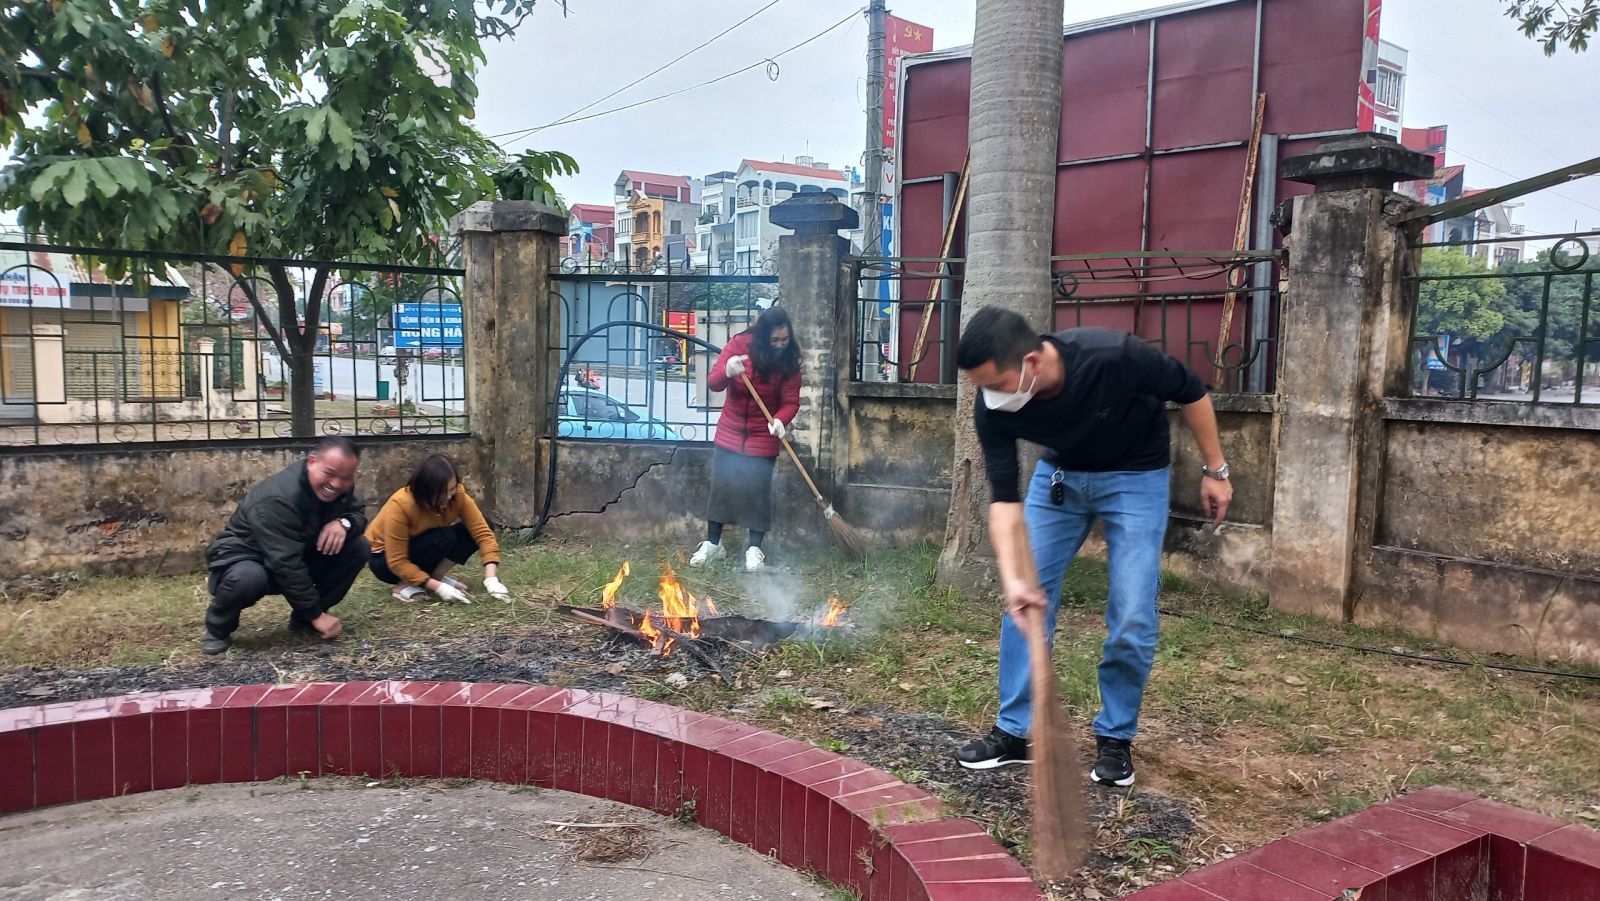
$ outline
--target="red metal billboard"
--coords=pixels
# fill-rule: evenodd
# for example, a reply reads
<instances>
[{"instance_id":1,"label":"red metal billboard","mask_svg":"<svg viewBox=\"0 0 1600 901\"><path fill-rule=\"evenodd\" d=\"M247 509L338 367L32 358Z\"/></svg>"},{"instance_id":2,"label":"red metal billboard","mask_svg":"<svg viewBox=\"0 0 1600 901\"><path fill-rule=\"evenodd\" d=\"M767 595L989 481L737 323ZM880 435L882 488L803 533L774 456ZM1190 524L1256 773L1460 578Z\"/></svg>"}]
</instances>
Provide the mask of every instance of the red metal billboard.
<instances>
[{"instance_id":1,"label":"red metal billboard","mask_svg":"<svg viewBox=\"0 0 1600 901\"><path fill-rule=\"evenodd\" d=\"M1062 122L1059 138L1053 250L1056 255L1157 250L1220 251L1233 248L1256 92L1266 93L1264 132L1277 147L1272 161L1262 161L1262 173L1280 171L1275 162L1312 149L1323 138L1356 130L1359 122L1351 88L1364 83L1363 55L1373 0L1194 0L1158 11L1070 26L1064 36ZM942 175L960 171L968 148L970 47L924 55L903 63L897 216L900 257L937 257L942 242ZM1096 324L1120 327L1153 339L1168 335L1168 317L1146 315L1135 323L1132 305L1095 309ZM1221 301L1182 311L1188 333L1218 335ZM1275 202L1310 191L1308 186L1274 179L1264 186ZM901 317L902 351L909 350L919 320L911 311ZM1073 325L1079 312L1057 305L1057 325ZM917 373L919 381L936 379L935 361L927 359ZM1229 340L1243 340L1248 317L1238 316ZM1205 361L1205 349L1190 352L1191 364Z\"/></svg>"}]
</instances>

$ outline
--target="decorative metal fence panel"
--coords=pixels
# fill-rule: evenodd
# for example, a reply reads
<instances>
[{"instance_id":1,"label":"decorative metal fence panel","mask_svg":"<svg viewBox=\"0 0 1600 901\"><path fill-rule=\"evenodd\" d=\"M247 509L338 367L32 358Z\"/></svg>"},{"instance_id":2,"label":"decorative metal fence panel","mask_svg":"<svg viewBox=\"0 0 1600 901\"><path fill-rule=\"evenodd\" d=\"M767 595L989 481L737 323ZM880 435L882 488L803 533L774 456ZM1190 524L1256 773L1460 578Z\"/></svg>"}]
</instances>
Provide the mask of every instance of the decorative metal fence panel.
<instances>
[{"instance_id":1,"label":"decorative metal fence panel","mask_svg":"<svg viewBox=\"0 0 1600 901\"><path fill-rule=\"evenodd\" d=\"M286 260L56 246L19 240L0 242L0 446L156 442L323 435L466 434L466 349L462 346L460 269L308 260Z\"/></svg>"},{"instance_id":2,"label":"decorative metal fence panel","mask_svg":"<svg viewBox=\"0 0 1600 901\"><path fill-rule=\"evenodd\" d=\"M1422 252L1419 272L1405 280L1414 297L1413 345L1409 360L1411 396L1464 401L1476 400L1545 405L1600 404L1600 307L1596 295L1596 278L1600 273L1600 230L1582 233L1415 243Z\"/></svg>"},{"instance_id":3,"label":"decorative metal fence panel","mask_svg":"<svg viewBox=\"0 0 1600 901\"><path fill-rule=\"evenodd\" d=\"M778 302L778 279L769 265L740 270L729 261L712 269L683 262L662 262L640 271L606 261L580 261L568 258L553 275L551 303L560 319L549 358L565 375L553 410L560 438L685 442L710 442L722 402L722 392L711 391L706 378L717 355L703 346L678 336L687 335L718 348L753 324L762 311Z\"/></svg>"},{"instance_id":4,"label":"decorative metal fence panel","mask_svg":"<svg viewBox=\"0 0 1600 901\"><path fill-rule=\"evenodd\" d=\"M1052 258L1054 329L1095 325L1136 334L1193 368L1216 392L1266 395L1276 390L1279 295L1276 283L1277 252L1205 252L1162 251L1145 253L1076 255ZM889 258L860 260L854 371L857 379L949 384L955 382L955 319L959 318L964 259Z\"/></svg>"}]
</instances>

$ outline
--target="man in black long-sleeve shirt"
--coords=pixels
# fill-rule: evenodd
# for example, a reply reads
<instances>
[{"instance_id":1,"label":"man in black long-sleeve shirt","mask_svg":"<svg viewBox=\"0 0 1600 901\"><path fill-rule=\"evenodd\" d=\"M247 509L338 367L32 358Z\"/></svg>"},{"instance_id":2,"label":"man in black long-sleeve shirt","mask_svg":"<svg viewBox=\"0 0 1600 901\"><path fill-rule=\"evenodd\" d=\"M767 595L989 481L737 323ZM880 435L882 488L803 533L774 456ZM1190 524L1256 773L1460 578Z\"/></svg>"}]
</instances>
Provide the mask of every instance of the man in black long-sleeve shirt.
<instances>
[{"instance_id":1,"label":"man in black long-sleeve shirt","mask_svg":"<svg viewBox=\"0 0 1600 901\"><path fill-rule=\"evenodd\" d=\"M1047 637L1053 637L1063 575L1097 519L1102 523L1108 550L1107 638L1098 672L1102 707L1094 722L1098 754L1090 777L1102 784L1126 786L1134 782L1131 745L1156 645L1159 568L1169 510L1170 450L1166 402L1177 402L1205 460L1201 506L1220 523L1232 495L1213 410L1204 385L1189 368L1136 337L1107 329L1077 328L1041 337L1017 313L988 307L975 315L962 332L957 362L981 392L974 415L992 491L989 525L1010 617L1003 618L1000 651L1000 711L992 733L965 746L955 755L963 766L976 770L1029 761L1030 693L1027 639L1013 619L1043 608ZM1021 439L1047 449L1022 499L1016 441ZM1017 541L1025 535L1038 573L1024 572Z\"/></svg>"},{"instance_id":2,"label":"man in black long-sleeve shirt","mask_svg":"<svg viewBox=\"0 0 1600 901\"><path fill-rule=\"evenodd\" d=\"M330 437L320 440L305 460L297 462L261 482L247 494L206 552L211 597L201 649L206 655L226 652L242 612L268 594L283 594L291 607L290 630L331 638L340 636L343 624L328 611L342 600L370 557L363 506L353 493L360 452L348 438Z\"/></svg>"}]
</instances>

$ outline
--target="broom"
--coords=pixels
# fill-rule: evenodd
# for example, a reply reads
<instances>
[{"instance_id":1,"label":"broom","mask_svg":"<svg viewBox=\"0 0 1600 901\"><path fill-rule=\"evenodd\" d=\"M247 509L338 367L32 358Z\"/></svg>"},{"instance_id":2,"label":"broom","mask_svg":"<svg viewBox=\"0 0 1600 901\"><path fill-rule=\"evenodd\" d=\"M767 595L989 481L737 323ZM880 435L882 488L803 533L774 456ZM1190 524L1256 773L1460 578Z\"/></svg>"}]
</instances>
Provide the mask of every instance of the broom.
<instances>
[{"instance_id":1,"label":"broom","mask_svg":"<svg viewBox=\"0 0 1600 901\"><path fill-rule=\"evenodd\" d=\"M1047 640L1044 610L1034 608L1023 627L1029 646L1032 704L1033 814L1033 845L1035 869L1046 880L1063 880L1071 877L1081 863L1087 850L1085 838L1086 809L1078 775L1077 745L1064 720ZM1019 572L1036 590L1038 579L1025 525L1018 522L1014 539Z\"/></svg>"},{"instance_id":2,"label":"broom","mask_svg":"<svg viewBox=\"0 0 1600 901\"><path fill-rule=\"evenodd\" d=\"M780 441L818 502L836 545L847 554L858 559L865 558L865 544L858 532L843 520L828 500L824 498L796 453L785 437L779 437ZM754 399L769 424L774 423L774 418L751 382L747 373L740 373L747 390Z\"/></svg>"}]
</instances>

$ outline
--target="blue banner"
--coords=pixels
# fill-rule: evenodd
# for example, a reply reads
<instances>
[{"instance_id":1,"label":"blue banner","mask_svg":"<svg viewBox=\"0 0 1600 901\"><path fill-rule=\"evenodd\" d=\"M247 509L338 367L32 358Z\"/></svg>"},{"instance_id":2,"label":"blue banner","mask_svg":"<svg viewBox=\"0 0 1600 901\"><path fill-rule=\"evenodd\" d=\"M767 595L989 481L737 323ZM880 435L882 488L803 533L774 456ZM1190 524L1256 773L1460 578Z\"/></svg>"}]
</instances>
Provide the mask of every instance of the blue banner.
<instances>
[{"instance_id":1,"label":"blue banner","mask_svg":"<svg viewBox=\"0 0 1600 901\"><path fill-rule=\"evenodd\" d=\"M879 252L880 256L887 257L892 256L893 238L893 202L884 202L879 205L881 236ZM892 305L891 280L886 278L878 281L879 300L878 319L890 319Z\"/></svg>"},{"instance_id":2,"label":"blue banner","mask_svg":"<svg viewBox=\"0 0 1600 901\"><path fill-rule=\"evenodd\" d=\"M394 306L395 348L442 347L461 347L463 343L463 319L460 305L444 303L401 303Z\"/></svg>"}]
</instances>

